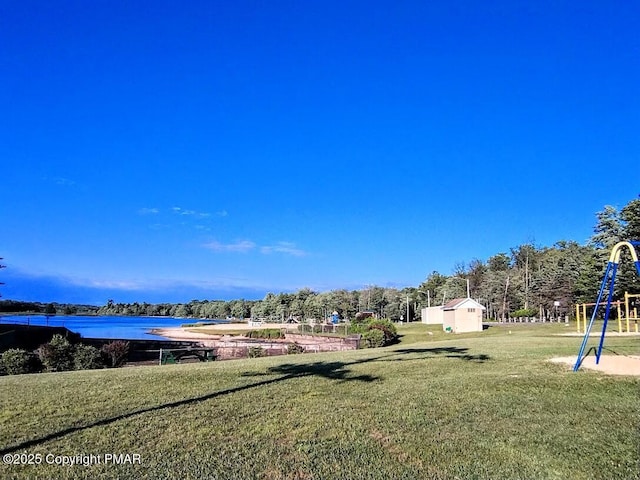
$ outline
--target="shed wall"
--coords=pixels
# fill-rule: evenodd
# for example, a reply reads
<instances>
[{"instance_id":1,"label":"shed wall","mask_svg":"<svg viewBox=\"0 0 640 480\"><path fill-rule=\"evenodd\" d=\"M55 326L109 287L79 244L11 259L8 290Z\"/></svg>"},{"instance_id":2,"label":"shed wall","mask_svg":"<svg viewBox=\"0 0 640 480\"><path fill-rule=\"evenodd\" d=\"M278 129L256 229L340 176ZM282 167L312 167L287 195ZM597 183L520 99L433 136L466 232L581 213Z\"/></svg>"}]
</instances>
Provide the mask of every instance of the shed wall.
<instances>
[{"instance_id":1,"label":"shed wall","mask_svg":"<svg viewBox=\"0 0 640 480\"><path fill-rule=\"evenodd\" d=\"M444 312L442 306L437 306L433 307L422 308L421 313L422 323L427 324L443 324Z\"/></svg>"}]
</instances>

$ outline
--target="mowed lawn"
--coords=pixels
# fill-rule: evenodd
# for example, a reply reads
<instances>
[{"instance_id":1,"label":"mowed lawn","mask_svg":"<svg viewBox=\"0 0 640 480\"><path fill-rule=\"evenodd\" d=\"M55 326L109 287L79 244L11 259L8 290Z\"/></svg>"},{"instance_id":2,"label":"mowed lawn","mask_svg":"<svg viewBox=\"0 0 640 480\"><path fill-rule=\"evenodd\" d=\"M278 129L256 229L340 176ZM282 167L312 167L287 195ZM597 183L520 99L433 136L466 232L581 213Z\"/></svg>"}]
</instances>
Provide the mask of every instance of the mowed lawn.
<instances>
[{"instance_id":1,"label":"mowed lawn","mask_svg":"<svg viewBox=\"0 0 640 480\"><path fill-rule=\"evenodd\" d=\"M549 357L575 355L582 338L553 336L569 329L560 325L495 326L481 333L455 336L419 324L401 327L402 340L395 346L342 353L310 354L221 362L0 377L0 447L3 457L24 453L43 460L37 465L0 465L0 478L299 479L624 479L639 478L640 380L636 377L616 377L588 371L572 372L569 367L546 362ZM606 340L607 353L640 354L639 338L610 338ZM47 463L76 455L94 455L94 464L66 466ZM106 454L139 455L140 462L122 465L104 462Z\"/></svg>"}]
</instances>

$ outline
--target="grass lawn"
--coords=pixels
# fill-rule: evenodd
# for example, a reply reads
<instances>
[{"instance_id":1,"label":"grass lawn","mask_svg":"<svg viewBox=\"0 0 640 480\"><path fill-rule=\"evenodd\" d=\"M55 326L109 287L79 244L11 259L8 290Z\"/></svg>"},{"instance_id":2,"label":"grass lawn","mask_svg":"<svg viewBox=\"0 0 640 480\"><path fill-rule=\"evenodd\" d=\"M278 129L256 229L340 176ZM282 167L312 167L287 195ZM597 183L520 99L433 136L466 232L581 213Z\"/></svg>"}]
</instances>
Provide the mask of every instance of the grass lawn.
<instances>
[{"instance_id":1,"label":"grass lawn","mask_svg":"<svg viewBox=\"0 0 640 480\"><path fill-rule=\"evenodd\" d=\"M576 355L582 338L553 336L569 329L561 325L523 325L491 328L481 333L460 335L444 334L435 327L417 324L400 327L401 342L391 347L344 352L298 355L219 362L0 377L0 449L3 457L24 452L40 465L0 465L0 478L297 479L624 479L639 478L640 380L636 377L615 377L588 371L571 372L568 367L547 362L548 357ZM609 353L640 354L640 338L608 338L605 343ZM101 464L65 466L46 463L79 454L101 456ZM105 454L140 454L140 464L105 464Z\"/></svg>"}]
</instances>

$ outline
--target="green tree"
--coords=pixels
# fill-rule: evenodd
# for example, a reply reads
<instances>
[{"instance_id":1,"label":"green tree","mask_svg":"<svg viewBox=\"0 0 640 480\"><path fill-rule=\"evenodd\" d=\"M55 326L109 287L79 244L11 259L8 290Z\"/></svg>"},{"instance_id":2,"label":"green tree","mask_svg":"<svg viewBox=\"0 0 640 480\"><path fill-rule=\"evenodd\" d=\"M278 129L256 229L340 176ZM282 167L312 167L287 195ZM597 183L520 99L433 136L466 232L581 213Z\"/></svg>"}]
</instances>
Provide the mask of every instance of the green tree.
<instances>
[{"instance_id":1,"label":"green tree","mask_svg":"<svg viewBox=\"0 0 640 480\"><path fill-rule=\"evenodd\" d=\"M581 270L589 259L590 248L583 247L572 241L559 241L551 248L546 248L541 251L539 262L539 267L532 277L532 293L536 298L538 304L544 311L545 317L572 312L575 301L575 294L580 278ZM554 302L560 302L559 308Z\"/></svg>"},{"instance_id":2,"label":"green tree","mask_svg":"<svg viewBox=\"0 0 640 480\"><path fill-rule=\"evenodd\" d=\"M384 307L382 316L385 318L389 318L395 321L397 321L401 319L406 320L407 315L406 308L406 296L411 293L408 289L403 289L403 292L393 288L387 288L385 291L385 295L386 303Z\"/></svg>"},{"instance_id":3,"label":"green tree","mask_svg":"<svg viewBox=\"0 0 640 480\"><path fill-rule=\"evenodd\" d=\"M29 373L31 370L31 355L26 350L20 349L8 349L0 355L0 371L4 372L2 374L13 375Z\"/></svg>"},{"instance_id":4,"label":"green tree","mask_svg":"<svg viewBox=\"0 0 640 480\"><path fill-rule=\"evenodd\" d=\"M627 249L624 249L621 256L620 269L618 275L619 288L617 290L618 298L622 298L624 292L635 293L640 293L640 275L632 260L630 253ZM620 210L620 218L622 225L622 239L628 241L640 241L640 199L636 199L631 201ZM635 246L636 254L640 255L640 246Z\"/></svg>"},{"instance_id":5,"label":"green tree","mask_svg":"<svg viewBox=\"0 0 640 480\"><path fill-rule=\"evenodd\" d=\"M590 303L596 301L603 273L602 263L596 251L591 246L582 247L584 252L581 261L577 278L574 287L574 299L575 303Z\"/></svg>"},{"instance_id":6,"label":"green tree","mask_svg":"<svg viewBox=\"0 0 640 480\"><path fill-rule=\"evenodd\" d=\"M434 270L418 288L418 296L421 306L425 307L429 304L433 306L441 304L444 296L444 289L447 279L447 277Z\"/></svg>"},{"instance_id":7,"label":"green tree","mask_svg":"<svg viewBox=\"0 0 640 480\"><path fill-rule=\"evenodd\" d=\"M511 269L511 258L505 253L499 253L489 258L487 262L487 269L484 276L484 282L478 289L478 297L480 297L486 302L487 310L487 317L495 319L506 320L511 307L515 303L516 285L514 281L515 274Z\"/></svg>"},{"instance_id":8,"label":"green tree","mask_svg":"<svg viewBox=\"0 0 640 480\"><path fill-rule=\"evenodd\" d=\"M623 227L623 234L626 240L631 240L640 241L640 199L636 199L631 201L621 209L620 215L620 219L624 222Z\"/></svg>"},{"instance_id":9,"label":"green tree","mask_svg":"<svg viewBox=\"0 0 640 480\"><path fill-rule=\"evenodd\" d=\"M612 247L617 243L623 239L624 232L619 210L612 206L608 205L601 211L596 213L597 223L594 229L594 234L591 238L590 243L598 250L603 251L604 259L608 256L607 252L611 251Z\"/></svg>"},{"instance_id":10,"label":"green tree","mask_svg":"<svg viewBox=\"0 0 640 480\"><path fill-rule=\"evenodd\" d=\"M192 308L190 304L178 304L177 307L173 316L178 317L190 317L192 314Z\"/></svg>"},{"instance_id":11,"label":"green tree","mask_svg":"<svg viewBox=\"0 0 640 480\"><path fill-rule=\"evenodd\" d=\"M467 280L464 276L464 274L459 274L454 276L448 277L443 288L443 296L445 304L453 299L460 298L467 298Z\"/></svg>"},{"instance_id":12,"label":"green tree","mask_svg":"<svg viewBox=\"0 0 640 480\"><path fill-rule=\"evenodd\" d=\"M250 307L248 303L243 299L233 300L230 303L230 312L231 316L237 319L244 319L250 317Z\"/></svg>"},{"instance_id":13,"label":"green tree","mask_svg":"<svg viewBox=\"0 0 640 480\"><path fill-rule=\"evenodd\" d=\"M489 258L488 263L488 269L491 271L497 272L501 271L505 272L509 270L511 262L511 259L509 255L505 253L499 253Z\"/></svg>"},{"instance_id":14,"label":"green tree","mask_svg":"<svg viewBox=\"0 0 640 480\"><path fill-rule=\"evenodd\" d=\"M101 351L93 346L82 344L76 345L73 354L74 367L76 370L95 369L103 368L105 366Z\"/></svg>"},{"instance_id":15,"label":"green tree","mask_svg":"<svg viewBox=\"0 0 640 480\"><path fill-rule=\"evenodd\" d=\"M480 293L482 284L484 283L486 274L488 270L487 265L482 261L474 257L469 264L465 275L470 283L471 298L478 298L482 296Z\"/></svg>"},{"instance_id":16,"label":"green tree","mask_svg":"<svg viewBox=\"0 0 640 480\"><path fill-rule=\"evenodd\" d=\"M127 359L129 351L129 342L120 340L114 340L102 346L101 350L107 358L107 365L113 368L119 367L125 363Z\"/></svg>"},{"instance_id":17,"label":"green tree","mask_svg":"<svg viewBox=\"0 0 640 480\"><path fill-rule=\"evenodd\" d=\"M596 213L597 221L593 235L590 240L590 244L596 249L596 262L601 265L598 285L602 280L608 259L613 246L620 241L633 240L637 239L640 234L640 200L636 199L631 201L620 210L612 206L605 206L604 210ZM621 254L620 264L616 280L614 299L622 298L625 291L634 292L640 291L640 281L628 251L624 249Z\"/></svg>"},{"instance_id":18,"label":"green tree","mask_svg":"<svg viewBox=\"0 0 640 480\"><path fill-rule=\"evenodd\" d=\"M518 277L523 287L523 308L528 310L530 300L531 288L533 272L537 271L538 265L538 259L540 252L531 244L525 244L511 249L512 265L515 273Z\"/></svg>"},{"instance_id":19,"label":"green tree","mask_svg":"<svg viewBox=\"0 0 640 480\"><path fill-rule=\"evenodd\" d=\"M51 341L39 347L37 353L45 369L52 372L72 370L73 368L73 359L74 347L66 338L56 333L52 338Z\"/></svg>"}]
</instances>

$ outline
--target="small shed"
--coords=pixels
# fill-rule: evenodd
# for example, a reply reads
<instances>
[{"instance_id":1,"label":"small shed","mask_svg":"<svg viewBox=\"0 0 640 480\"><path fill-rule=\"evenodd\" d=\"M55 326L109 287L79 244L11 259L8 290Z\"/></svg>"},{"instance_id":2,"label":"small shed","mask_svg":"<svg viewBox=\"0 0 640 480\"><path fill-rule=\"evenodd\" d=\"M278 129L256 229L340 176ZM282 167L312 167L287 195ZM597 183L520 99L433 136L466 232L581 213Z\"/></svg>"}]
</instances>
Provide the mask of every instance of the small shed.
<instances>
[{"instance_id":1,"label":"small shed","mask_svg":"<svg viewBox=\"0 0 640 480\"><path fill-rule=\"evenodd\" d=\"M426 307L421 309L421 320L423 324L443 324L444 317L443 316L443 306L435 306L433 307Z\"/></svg>"},{"instance_id":2,"label":"small shed","mask_svg":"<svg viewBox=\"0 0 640 480\"><path fill-rule=\"evenodd\" d=\"M443 306L443 329L454 333L475 332L483 330L482 319L483 311L485 307L471 298L453 299Z\"/></svg>"}]
</instances>

